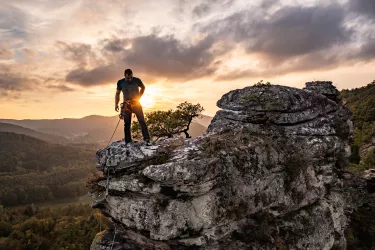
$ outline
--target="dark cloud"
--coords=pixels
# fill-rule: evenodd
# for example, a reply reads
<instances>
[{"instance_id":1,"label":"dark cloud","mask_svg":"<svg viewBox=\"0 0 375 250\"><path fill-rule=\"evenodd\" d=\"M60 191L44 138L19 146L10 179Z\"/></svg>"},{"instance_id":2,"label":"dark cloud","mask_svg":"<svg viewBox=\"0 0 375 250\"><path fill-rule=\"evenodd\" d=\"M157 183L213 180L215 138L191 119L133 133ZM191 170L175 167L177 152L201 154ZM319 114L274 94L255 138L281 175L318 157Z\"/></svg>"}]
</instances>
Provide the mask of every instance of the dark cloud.
<instances>
[{"instance_id":1,"label":"dark cloud","mask_svg":"<svg viewBox=\"0 0 375 250\"><path fill-rule=\"evenodd\" d=\"M279 0L264 0L260 3L260 7L263 9L268 9L272 7L280 2Z\"/></svg>"},{"instance_id":2,"label":"dark cloud","mask_svg":"<svg viewBox=\"0 0 375 250\"><path fill-rule=\"evenodd\" d=\"M4 91L20 91L26 89L30 89L31 83L29 86L25 80L25 78L21 75L13 73L9 67L4 65L0 65L0 89Z\"/></svg>"},{"instance_id":3,"label":"dark cloud","mask_svg":"<svg viewBox=\"0 0 375 250\"><path fill-rule=\"evenodd\" d=\"M84 67L89 63L97 60L95 52L92 49L91 45L87 44L79 43L75 43L69 44L64 42L58 41L57 43L56 41L56 46L60 49L64 57L69 60L76 63L79 67Z\"/></svg>"},{"instance_id":4,"label":"dark cloud","mask_svg":"<svg viewBox=\"0 0 375 250\"><path fill-rule=\"evenodd\" d=\"M194 7L193 11L193 15L199 17L201 17L206 14L210 11L210 5L206 3L201 3L203 4L200 4Z\"/></svg>"},{"instance_id":5,"label":"dark cloud","mask_svg":"<svg viewBox=\"0 0 375 250\"><path fill-rule=\"evenodd\" d=\"M5 97L9 99L17 99L23 91L28 91L32 90L36 88L40 82L40 78L14 72L9 66L0 63L0 97Z\"/></svg>"},{"instance_id":6,"label":"dark cloud","mask_svg":"<svg viewBox=\"0 0 375 250\"><path fill-rule=\"evenodd\" d=\"M115 82L119 76L123 75L123 68L119 69L118 65L105 65L103 66L99 66L90 70L82 68L76 69L68 73L65 79L68 82L74 83L83 86L89 86L102 85Z\"/></svg>"},{"instance_id":7,"label":"dark cloud","mask_svg":"<svg viewBox=\"0 0 375 250\"><path fill-rule=\"evenodd\" d=\"M357 58L367 60L373 60L375 57L375 36L371 38L370 38L361 46L360 51L357 56Z\"/></svg>"},{"instance_id":8,"label":"dark cloud","mask_svg":"<svg viewBox=\"0 0 375 250\"><path fill-rule=\"evenodd\" d=\"M52 89L58 90L64 92L69 92L74 91L74 89L64 85L48 85L47 88Z\"/></svg>"},{"instance_id":9,"label":"dark cloud","mask_svg":"<svg viewBox=\"0 0 375 250\"><path fill-rule=\"evenodd\" d=\"M123 52L123 62L130 67L135 68L139 71L161 77L173 79L177 79L196 78L212 74L216 70L210 66L215 57L215 56L211 50L214 43L213 37L207 37L194 44L187 45L176 39L172 36L158 37L153 35L138 37L132 40L132 48Z\"/></svg>"},{"instance_id":10,"label":"dark cloud","mask_svg":"<svg viewBox=\"0 0 375 250\"><path fill-rule=\"evenodd\" d=\"M206 0L199 4L194 7L192 11L193 17L202 17L209 14L215 10L224 9L226 9L230 7L234 2L234 0Z\"/></svg>"},{"instance_id":11,"label":"dark cloud","mask_svg":"<svg viewBox=\"0 0 375 250\"><path fill-rule=\"evenodd\" d=\"M120 52L125 50L126 45L129 45L129 39L122 39L115 38L111 39L106 39L102 41L103 47L104 50L110 52Z\"/></svg>"},{"instance_id":12,"label":"dark cloud","mask_svg":"<svg viewBox=\"0 0 375 250\"><path fill-rule=\"evenodd\" d=\"M363 14L368 17L375 19L375 1L373 0L349 0L348 4L349 6L350 11L352 11L358 13Z\"/></svg>"},{"instance_id":13,"label":"dark cloud","mask_svg":"<svg viewBox=\"0 0 375 250\"><path fill-rule=\"evenodd\" d=\"M268 55L271 59L286 59L291 57L303 55L349 42L352 32L343 26L345 15L344 9L339 5L330 5L328 6L303 7L297 6L291 6L282 8L265 19L266 15L260 16L247 11L237 13L225 19L214 22L207 26L202 28L203 31L214 34L220 38L231 37L236 42L244 43L250 53L260 53Z\"/></svg>"},{"instance_id":14,"label":"dark cloud","mask_svg":"<svg viewBox=\"0 0 375 250\"><path fill-rule=\"evenodd\" d=\"M214 42L212 38L207 37L193 44L185 44L171 36L159 37L155 35L147 35L134 38L130 40L117 38L107 39L101 42L102 49L96 52L102 54L98 57L106 57L107 64L98 64L94 67L90 68L81 66L69 72L65 78L66 81L84 86L100 85L115 82L123 76L123 69L130 68L137 74L148 75L148 80L157 78L180 79L194 79L214 73L218 65L214 63L215 51L211 50ZM81 63L83 56L79 53L75 53L79 56L73 58ZM124 45L130 45L127 50ZM66 47L72 48L71 44Z\"/></svg>"},{"instance_id":15,"label":"dark cloud","mask_svg":"<svg viewBox=\"0 0 375 250\"><path fill-rule=\"evenodd\" d=\"M331 52L327 54L324 50L320 52L314 53L301 56L288 60L280 62L277 66L271 63L265 64L255 69L244 69L222 72L215 79L215 81L225 81L236 80L244 78L252 77L253 78L257 77L262 78L274 77L284 75L292 72L292 73L312 71L324 69L327 70L335 68L344 60L345 54L335 53Z\"/></svg>"},{"instance_id":16,"label":"dark cloud","mask_svg":"<svg viewBox=\"0 0 375 250\"><path fill-rule=\"evenodd\" d=\"M206 38L195 42L187 43L177 39L173 36L160 36L161 33L129 38L116 37L102 40L97 46L77 43L69 44L61 42L57 44L67 59L74 62L78 65L66 75L65 80L71 83L87 86L101 85L115 82L122 77L124 68L132 68L136 75L149 76L181 81L220 74L219 79L266 75L273 76L295 72L333 68L343 63L375 59L373 39L361 37L362 48L355 50L353 45L357 42L359 31L351 25L347 25L349 9L360 11L359 7L350 2L343 6L338 3L311 6L282 6L280 1L263 0L256 8L246 9L222 19L213 21L207 24L199 24L195 26L198 30L207 34ZM257 70L249 70L245 69L232 72L217 72L218 68L225 64L225 59L220 57L238 45L243 46L247 53L261 59L261 63ZM213 0L196 5L188 6L187 0L180 0L183 6L183 11L189 10L196 17L202 17L233 2ZM219 43L225 44L226 50L215 50ZM228 43L232 45L228 50Z\"/></svg>"}]
</instances>

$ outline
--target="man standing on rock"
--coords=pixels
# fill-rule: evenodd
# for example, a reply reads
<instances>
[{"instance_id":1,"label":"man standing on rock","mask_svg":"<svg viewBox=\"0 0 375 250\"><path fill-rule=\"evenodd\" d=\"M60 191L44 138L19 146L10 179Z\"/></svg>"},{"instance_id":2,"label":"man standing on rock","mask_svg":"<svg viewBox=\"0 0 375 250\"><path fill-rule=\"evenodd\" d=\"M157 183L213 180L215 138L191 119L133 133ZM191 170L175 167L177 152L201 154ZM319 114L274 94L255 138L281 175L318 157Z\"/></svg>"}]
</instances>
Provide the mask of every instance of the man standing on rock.
<instances>
[{"instance_id":1,"label":"man standing on rock","mask_svg":"<svg viewBox=\"0 0 375 250\"><path fill-rule=\"evenodd\" d=\"M139 122L144 140L149 147L150 143L150 138L147 126L145 122L143 111L142 107L139 101L145 90L145 86L139 78L133 76L132 69L126 69L124 73L125 78L121 79L117 83L117 88L115 98L115 109L118 113L119 109L118 104L120 100L120 92L123 91L123 108L122 112L124 112L124 127L125 143L126 145L132 142L131 135L131 119L132 113L135 113Z\"/></svg>"}]
</instances>

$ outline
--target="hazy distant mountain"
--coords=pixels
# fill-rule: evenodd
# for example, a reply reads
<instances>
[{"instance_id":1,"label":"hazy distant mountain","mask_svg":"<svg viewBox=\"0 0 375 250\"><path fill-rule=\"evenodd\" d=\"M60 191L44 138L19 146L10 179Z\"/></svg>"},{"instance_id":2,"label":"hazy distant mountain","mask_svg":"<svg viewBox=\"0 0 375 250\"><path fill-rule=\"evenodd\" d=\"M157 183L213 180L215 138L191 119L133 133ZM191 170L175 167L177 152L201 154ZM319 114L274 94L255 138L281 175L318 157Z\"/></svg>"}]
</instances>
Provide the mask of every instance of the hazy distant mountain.
<instances>
[{"instance_id":1,"label":"hazy distant mountain","mask_svg":"<svg viewBox=\"0 0 375 250\"><path fill-rule=\"evenodd\" d=\"M213 117L205 115L201 115L201 117L193 119L193 122L197 123L207 128L210 124L212 119L213 119Z\"/></svg>"},{"instance_id":2,"label":"hazy distant mountain","mask_svg":"<svg viewBox=\"0 0 375 250\"><path fill-rule=\"evenodd\" d=\"M79 118L47 119L35 120L27 119L23 120L5 119L0 119L0 122L17 125L34 130L38 132L51 134L67 138L70 142L81 143L97 143L103 146L107 144L119 120L118 115L108 117L106 116L92 115L87 117ZM193 137L195 137L203 134L211 121L212 117L203 115L203 117L198 119L194 119L190 127L189 134ZM121 120L113 137L112 141L119 140L124 137L124 122ZM42 138L34 135L27 134L39 138ZM22 133L22 132L11 131L11 132ZM135 122L136 118L134 118Z\"/></svg>"},{"instance_id":3,"label":"hazy distant mountain","mask_svg":"<svg viewBox=\"0 0 375 250\"><path fill-rule=\"evenodd\" d=\"M4 122L18 125L39 131L40 132L49 133L62 136L73 139L76 137L80 137L92 131L110 126L114 124L118 121L118 116L107 117L105 116L92 115L87 117L79 118L48 119L33 120L31 119L18 120L10 119L0 119L0 122Z\"/></svg>"},{"instance_id":4,"label":"hazy distant mountain","mask_svg":"<svg viewBox=\"0 0 375 250\"><path fill-rule=\"evenodd\" d=\"M18 134L22 134L26 135L50 142L59 143L68 143L71 141L66 138L61 136L39 132L35 130L27 128L17 125L6 123L1 123L0 121L0 132L13 132Z\"/></svg>"},{"instance_id":5,"label":"hazy distant mountain","mask_svg":"<svg viewBox=\"0 0 375 250\"><path fill-rule=\"evenodd\" d=\"M190 128L188 132L193 138L201 135L206 131L207 127L200 124L196 122L192 122L190 126Z\"/></svg>"}]
</instances>

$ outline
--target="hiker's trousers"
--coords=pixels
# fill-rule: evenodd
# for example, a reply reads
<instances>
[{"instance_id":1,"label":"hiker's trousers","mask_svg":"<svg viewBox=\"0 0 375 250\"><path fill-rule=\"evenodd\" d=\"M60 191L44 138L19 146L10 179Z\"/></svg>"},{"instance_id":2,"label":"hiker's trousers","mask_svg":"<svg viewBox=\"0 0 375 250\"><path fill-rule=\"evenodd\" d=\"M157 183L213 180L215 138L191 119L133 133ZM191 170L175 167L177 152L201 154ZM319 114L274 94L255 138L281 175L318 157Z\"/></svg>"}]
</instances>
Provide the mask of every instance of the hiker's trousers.
<instances>
[{"instance_id":1,"label":"hiker's trousers","mask_svg":"<svg viewBox=\"0 0 375 250\"><path fill-rule=\"evenodd\" d=\"M132 114L133 112L136 116L138 120L139 124L141 128L142 134L144 140L149 140L150 138L147 126L145 122L143 111L141 104L138 102L132 105L132 112L128 110L124 110L124 128L125 142L130 142L132 141L131 134L131 122Z\"/></svg>"}]
</instances>

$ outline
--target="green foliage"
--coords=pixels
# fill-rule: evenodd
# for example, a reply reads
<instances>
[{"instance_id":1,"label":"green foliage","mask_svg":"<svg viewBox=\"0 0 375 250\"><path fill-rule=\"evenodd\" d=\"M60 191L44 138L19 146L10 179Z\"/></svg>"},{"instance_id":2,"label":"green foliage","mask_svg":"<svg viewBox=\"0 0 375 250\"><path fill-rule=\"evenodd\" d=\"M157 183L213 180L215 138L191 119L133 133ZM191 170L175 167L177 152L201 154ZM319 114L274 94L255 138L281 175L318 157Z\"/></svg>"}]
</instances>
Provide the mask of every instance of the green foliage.
<instances>
[{"instance_id":1,"label":"green foliage","mask_svg":"<svg viewBox=\"0 0 375 250\"><path fill-rule=\"evenodd\" d=\"M40 202L63 198L80 196L86 193L85 182L94 162L95 151L78 147L57 145L45 142L25 135L5 132L0 132L0 204L7 206L12 206L22 204L28 204L34 202Z\"/></svg>"},{"instance_id":2,"label":"green foliage","mask_svg":"<svg viewBox=\"0 0 375 250\"><path fill-rule=\"evenodd\" d=\"M270 86L271 84L271 83L267 81L268 82L264 82L263 80L260 80L260 81L254 84L253 86L261 87L266 86Z\"/></svg>"},{"instance_id":3,"label":"green foliage","mask_svg":"<svg viewBox=\"0 0 375 250\"><path fill-rule=\"evenodd\" d=\"M361 127L359 127L359 125L355 127L354 132L354 138L353 145L360 146L371 141L371 137L372 138L375 131L375 124L372 122L365 122L361 123Z\"/></svg>"},{"instance_id":4,"label":"green foliage","mask_svg":"<svg viewBox=\"0 0 375 250\"><path fill-rule=\"evenodd\" d=\"M364 87L352 89L353 90L341 90L341 97L343 100L344 105L348 107L353 113L353 120L355 127L354 144L359 146L364 143L368 142L373 135L375 131L375 123L374 125L375 117L375 80L373 82Z\"/></svg>"},{"instance_id":5,"label":"green foliage","mask_svg":"<svg viewBox=\"0 0 375 250\"><path fill-rule=\"evenodd\" d=\"M354 173L358 175L362 175L364 171L368 169L368 166L363 164L364 163L360 164L356 164L350 163L346 168L346 170Z\"/></svg>"},{"instance_id":6,"label":"green foliage","mask_svg":"<svg viewBox=\"0 0 375 250\"><path fill-rule=\"evenodd\" d=\"M185 102L178 105L176 110L171 109L167 111L154 111L146 114L145 120L147 124L150 135L157 140L158 139L164 137L170 138L177 134L184 133L188 139L189 137L188 130L193 118L198 117L204 109L199 103L195 105L191 103ZM139 123L132 123L132 131L133 137L137 138L141 138L141 131Z\"/></svg>"},{"instance_id":7,"label":"green foliage","mask_svg":"<svg viewBox=\"0 0 375 250\"><path fill-rule=\"evenodd\" d=\"M365 144L371 143L371 138L375 136L375 80L373 82L364 87L352 89L353 90L341 90L341 99L343 100L343 104L347 107L353 112L354 132L354 136L352 146L352 155L350 159L351 162L356 164L360 163L359 148Z\"/></svg>"},{"instance_id":8,"label":"green foliage","mask_svg":"<svg viewBox=\"0 0 375 250\"><path fill-rule=\"evenodd\" d=\"M35 213L27 216L30 206L22 208L12 208L4 209L0 218L0 245L0 249L17 249L21 250L28 249L39 250L57 249L70 250L74 249L79 250L84 250L89 249L93 239L98 232L107 228L109 221L98 210L94 210L88 205L81 205L69 206L57 209L52 209L49 207L41 209L35 208ZM11 230L9 233L9 226Z\"/></svg>"},{"instance_id":9,"label":"green foliage","mask_svg":"<svg viewBox=\"0 0 375 250\"><path fill-rule=\"evenodd\" d=\"M373 82L364 87L352 89L353 90L342 90L341 95L343 102L353 113L353 119L357 128L362 128L363 123L367 123L375 121L375 80Z\"/></svg>"},{"instance_id":10,"label":"green foliage","mask_svg":"<svg viewBox=\"0 0 375 250\"><path fill-rule=\"evenodd\" d=\"M368 151L368 153L364 156L362 160L364 164L368 166L370 168L375 168L375 149L371 149L373 150Z\"/></svg>"}]
</instances>

